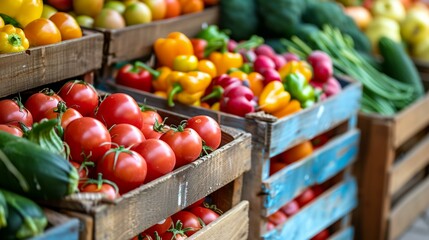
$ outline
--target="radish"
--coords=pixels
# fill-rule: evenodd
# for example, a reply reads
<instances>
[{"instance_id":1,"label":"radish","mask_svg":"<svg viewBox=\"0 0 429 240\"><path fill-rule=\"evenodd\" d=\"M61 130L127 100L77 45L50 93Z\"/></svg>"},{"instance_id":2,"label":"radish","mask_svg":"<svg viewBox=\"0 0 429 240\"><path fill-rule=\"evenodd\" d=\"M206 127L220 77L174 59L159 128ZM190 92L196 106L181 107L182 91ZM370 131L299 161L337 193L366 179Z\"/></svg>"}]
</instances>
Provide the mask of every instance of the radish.
<instances>
[{"instance_id":1,"label":"radish","mask_svg":"<svg viewBox=\"0 0 429 240\"><path fill-rule=\"evenodd\" d=\"M281 77L278 71L274 69L264 69L261 74L264 78L264 82L263 80L264 85L267 85L269 82L274 81L281 81Z\"/></svg>"},{"instance_id":2,"label":"radish","mask_svg":"<svg viewBox=\"0 0 429 240\"><path fill-rule=\"evenodd\" d=\"M259 46L255 49L255 53L259 56L261 56L261 55L270 57L276 55L275 51L273 50L271 46L264 44L263 44Z\"/></svg>"},{"instance_id":3,"label":"radish","mask_svg":"<svg viewBox=\"0 0 429 240\"><path fill-rule=\"evenodd\" d=\"M253 50L240 50L239 53L240 53L242 57L244 62L254 62L257 56Z\"/></svg>"},{"instance_id":4,"label":"radish","mask_svg":"<svg viewBox=\"0 0 429 240\"><path fill-rule=\"evenodd\" d=\"M328 62L332 64L332 61L329 55L326 53L322 51L318 50L314 51L307 57L307 60L312 66L319 62Z\"/></svg>"},{"instance_id":5,"label":"radish","mask_svg":"<svg viewBox=\"0 0 429 240\"><path fill-rule=\"evenodd\" d=\"M322 51L314 51L307 57L307 61L309 62L313 69L313 76L312 81L324 83L327 82L330 77L332 77L333 73L333 66L332 61L329 55Z\"/></svg>"},{"instance_id":6,"label":"radish","mask_svg":"<svg viewBox=\"0 0 429 240\"><path fill-rule=\"evenodd\" d=\"M287 217L293 216L295 214L300 210L300 208L298 204L295 200L292 200L292 201L288 203L281 208L281 211L286 214Z\"/></svg>"},{"instance_id":7,"label":"radish","mask_svg":"<svg viewBox=\"0 0 429 240\"><path fill-rule=\"evenodd\" d=\"M234 40L230 39L227 44L228 53L229 52L235 52L235 48L237 47L238 43Z\"/></svg>"},{"instance_id":8,"label":"radish","mask_svg":"<svg viewBox=\"0 0 429 240\"><path fill-rule=\"evenodd\" d=\"M292 53L284 53L282 54L283 58L287 61L285 62L294 61L300 61L300 60L299 56L296 55Z\"/></svg>"},{"instance_id":9,"label":"radish","mask_svg":"<svg viewBox=\"0 0 429 240\"><path fill-rule=\"evenodd\" d=\"M275 55L271 57L271 58L275 64L275 69L278 70L286 64L286 60L280 55Z\"/></svg>"},{"instance_id":10,"label":"radish","mask_svg":"<svg viewBox=\"0 0 429 240\"><path fill-rule=\"evenodd\" d=\"M261 72L265 69L275 69L275 63L268 56L260 55L255 59L253 67L255 71L259 73L263 73Z\"/></svg>"},{"instance_id":11,"label":"radish","mask_svg":"<svg viewBox=\"0 0 429 240\"><path fill-rule=\"evenodd\" d=\"M337 79L333 78L335 77L330 77L326 83L325 83L324 87L324 91L327 97L334 95L340 92L341 92L341 86Z\"/></svg>"}]
</instances>

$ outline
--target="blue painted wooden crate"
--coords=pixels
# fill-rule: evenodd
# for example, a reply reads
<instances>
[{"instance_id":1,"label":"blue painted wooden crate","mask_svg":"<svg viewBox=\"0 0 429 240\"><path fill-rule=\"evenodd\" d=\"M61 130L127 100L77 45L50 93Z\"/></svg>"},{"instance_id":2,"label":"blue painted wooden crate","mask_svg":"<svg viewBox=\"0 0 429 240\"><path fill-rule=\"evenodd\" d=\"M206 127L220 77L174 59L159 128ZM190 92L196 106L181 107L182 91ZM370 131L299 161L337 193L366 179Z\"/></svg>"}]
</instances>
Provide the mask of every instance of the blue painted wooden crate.
<instances>
[{"instance_id":1,"label":"blue painted wooden crate","mask_svg":"<svg viewBox=\"0 0 429 240\"><path fill-rule=\"evenodd\" d=\"M324 229L328 227L352 211L357 205L357 184L355 178L349 178L330 189L307 206L303 208L295 215L289 219L283 224L263 236L263 240L282 240L286 239L301 240L309 239ZM345 239L353 233L347 232L337 238L338 239Z\"/></svg>"},{"instance_id":2,"label":"blue painted wooden crate","mask_svg":"<svg viewBox=\"0 0 429 240\"><path fill-rule=\"evenodd\" d=\"M347 228L342 230L330 237L329 240L353 240L354 238L354 229L353 227L349 227Z\"/></svg>"},{"instance_id":3,"label":"blue painted wooden crate","mask_svg":"<svg viewBox=\"0 0 429 240\"><path fill-rule=\"evenodd\" d=\"M70 218L62 214L48 209L44 209L48 221L51 226L47 228L43 234L30 239L33 240L59 240L57 239L66 240L79 240L79 233L80 223L78 219L74 218Z\"/></svg>"},{"instance_id":4,"label":"blue painted wooden crate","mask_svg":"<svg viewBox=\"0 0 429 240\"><path fill-rule=\"evenodd\" d=\"M262 187L264 195L264 200L265 216L271 215L283 206L301 193L305 189L315 184L323 183L350 165L355 161L358 152L359 138L360 134L358 130L353 129L333 139L320 149L316 151L308 157L302 160L290 165L263 181Z\"/></svg>"}]
</instances>

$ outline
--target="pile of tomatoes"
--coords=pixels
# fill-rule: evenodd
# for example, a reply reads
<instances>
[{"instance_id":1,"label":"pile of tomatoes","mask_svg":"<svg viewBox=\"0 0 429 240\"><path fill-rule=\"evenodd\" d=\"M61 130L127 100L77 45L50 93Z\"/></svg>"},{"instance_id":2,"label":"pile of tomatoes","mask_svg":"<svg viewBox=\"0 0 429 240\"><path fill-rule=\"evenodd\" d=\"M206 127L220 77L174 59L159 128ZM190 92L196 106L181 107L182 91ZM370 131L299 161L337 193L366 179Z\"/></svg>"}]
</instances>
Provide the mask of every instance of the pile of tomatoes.
<instances>
[{"instance_id":1,"label":"pile of tomatoes","mask_svg":"<svg viewBox=\"0 0 429 240\"><path fill-rule=\"evenodd\" d=\"M207 225L219 218L222 213L215 205L211 205L206 202L207 198L203 198L191 205L185 209L180 211L147 229L133 238L133 240L142 239L148 240L165 239L177 239L175 240L185 239L191 236L198 231Z\"/></svg>"},{"instance_id":2,"label":"pile of tomatoes","mask_svg":"<svg viewBox=\"0 0 429 240\"><path fill-rule=\"evenodd\" d=\"M197 159L208 151L217 149L221 142L221 130L219 124L213 119L207 116L195 116L175 126L165 124L165 120L153 109L138 104L131 96L121 93L105 95L101 101L99 95L92 85L77 80L66 82L57 93L49 89L45 89L32 95L22 104L19 99L5 99L0 101L0 129L18 136L23 136L22 127L31 128L33 124L48 119L58 119L61 125L60 137L69 150L68 160L78 169L80 178L79 190L83 192L101 192L106 193L107 197L113 199L144 184L168 173Z\"/></svg>"}]
</instances>

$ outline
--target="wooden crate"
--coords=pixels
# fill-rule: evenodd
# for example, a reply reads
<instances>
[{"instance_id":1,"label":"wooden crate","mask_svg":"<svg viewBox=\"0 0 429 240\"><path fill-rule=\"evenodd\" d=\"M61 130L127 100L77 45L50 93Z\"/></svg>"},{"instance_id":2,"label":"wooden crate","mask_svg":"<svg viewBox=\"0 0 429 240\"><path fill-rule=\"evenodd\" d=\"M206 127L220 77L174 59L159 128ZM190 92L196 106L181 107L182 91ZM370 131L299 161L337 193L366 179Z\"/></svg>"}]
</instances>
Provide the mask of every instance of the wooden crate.
<instances>
[{"instance_id":1,"label":"wooden crate","mask_svg":"<svg viewBox=\"0 0 429 240\"><path fill-rule=\"evenodd\" d=\"M429 62L420 61L416 60L414 60L414 62L419 72L421 79L426 90L427 92L429 89Z\"/></svg>"},{"instance_id":2,"label":"wooden crate","mask_svg":"<svg viewBox=\"0 0 429 240\"><path fill-rule=\"evenodd\" d=\"M43 209L48 220L49 225L43 234L36 237L31 238L31 240L51 240L55 239L70 240L77 240L79 236L79 220L75 218L71 218L63 214L45 208Z\"/></svg>"},{"instance_id":3,"label":"wooden crate","mask_svg":"<svg viewBox=\"0 0 429 240\"><path fill-rule=\"evenodd\" d=\"M99 194L77 194L68 196L65 200L44 202L44 204L67 211L75 212L74 216L86 221L86 226L82 233L81 239L129 239L156 223L215 191L227 185L218 198L224 198L223 202L219 199L217 203L221 209L230 209L241 200L242 174L250 169L251 145L251 139L250 134L227 127L222 126L222 140L221 147L213 152L164 176L159 178L123 195L118 199L112 202L106 202L101 199ZM166 111L157 109L163 118L168 117L167 123L178 125L185 117ZM236 211L241 212L245 207Z\"/></svg>"},{"instance_id":4,"label":"wooden crate","mask_svg":"<svg viewBox=\"0 0 429 240\"><path fill-rule=\"evenodd\" d=\"M428 111L429 99L429 93L426 96L392 117L383 117L378 115L360 114L358 124L362 134L361 150L357 168L360 181L360 207L358 213L359 239L395 239L425 210L429 207L429 180L426 169L429 164L429 157L427 149L429 148L429 135L427 130L429 126L429 115Z\"/></svg>"},{"instance_id":5,"label":"wooden crate","mask_svg":"<svg viewBox=\"0 0 429 240\"><path fill-rule=\"evenodd\" d=\"M103 48L103 35L92 31L84 31L84 35L82 38L69 40L55 44L31 48L24 52L9 54L0 54L0 87L0 97L4 97L8 95L13 94L51 83L81 75L101 68L102 64Z\"/></svg>"},{"instance_id":6,"label":"wooden crate","mask_svg":"<svg viewBox=\"0 0 429 240\"><path fill-rule=\"evenodd\" d=\"M360 106L361 88L360 83L341 81L344 87L341 93L296 114L280 119L262 113L249 114L244 118L229 114L198 107L194 107L177 103L173 110L191 116L202 114L210 116L218 120L221 124L244 130L252 134L252 168L244 177L243 199L250 200L250 226L249 239L259 239L266 227L265 217L274 212L281 206L304 190L312 182L316 182L315 178L307 183L303 181L298 184L288 184L285 190L290 192L281 194L274 188L270 189L269 185L277 180L280 182L287 178L290 173L286 171L274 178L269 178L269 159L274 156L306 140L310 139L347 121L351 130L356 126L356 115ZM173 109L168 107L165 100L150 93L145 92L107 82L111 91L127 93L139 101L146 101L148 104L167 109ZM298 177L305 177L305 168L309 171L308 166L320 166L318 162L329 161L320 159L332 153L324 153L319 156L312 156L303 166L291 171ZM321 170L317 182L329 175L341 170L354 159L352 153L347 160L333 168L332 172ZM337 148L346 148L354 145L342 145L338 142ZM355 139L352 134L344 138ZM336 148L331 145L326 148Z\"/></svg>"},{"instance_id":7,"label":"wooden crate","mask_svg":"<svg viewBox=\"0 0 429 240\"><path fill-rule=\"evenodd\" d=\"M114 30L100 29L96 29L104 34L105 39L104 52L104 62L105 66L109 66L113 63L135 59L150 55L152 51L152 47L156 39L167 36L170 32L181 32L188 36L195 36L201 29L202 23L213 24L218 23L219 13L219 9L216 5L198 13L188 14L169 19L160 20L145 24L134 25L119 29Z\"/></svg>"}]
</instances>

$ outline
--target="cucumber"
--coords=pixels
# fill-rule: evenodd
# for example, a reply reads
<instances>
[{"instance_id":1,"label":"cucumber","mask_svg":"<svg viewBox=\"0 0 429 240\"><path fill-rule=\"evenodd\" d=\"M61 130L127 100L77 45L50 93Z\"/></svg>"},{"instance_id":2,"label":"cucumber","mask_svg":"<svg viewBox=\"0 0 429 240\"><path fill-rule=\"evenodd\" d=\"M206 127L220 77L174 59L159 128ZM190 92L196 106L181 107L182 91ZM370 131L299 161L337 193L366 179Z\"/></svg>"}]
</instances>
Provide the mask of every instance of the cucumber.
<instances>
[{"instance_id":1,"label":"cucumber","mask_svg":"<svg viewBox=\"0 0 429 240\"><path fill-rule=\"evenodd\" d=\"M392 40L386 37L382 37L378 43L380 52L384 59L383 64L383 70L386 74L395 79L404 83L408 84L414 88L415 98L419 98L424 96L425 92L420 76L416 67L405 50L403 45Z\"/></svg>"},{"instance_id":2,"label":"cucumber","mask_svg":"<svg viewBox=\"0 0 429 240\"><path fill-rule=\"evenodd\" d=\"M2 193L6 201L8 209L7 227L0 229L0 239L22 239L36 236L42 233L47 225L47 220L44 214L42 209L35 203L31 200L11 192L4 190L0 189L0 193Z\"/></svg>"},{"instance_id":3,"label":"cucumber","mask_svg":"<svg viewBox=\"0 0 429 240\"><path fill-rule=\"evenodd\" d=\"M8 190L36 200L45 200L60 199L74 192L77 188L78 181L79 177L77 171L66 159L59 155L49 151L26 139L14 136L8 133L0 131L0 188Z\"/></svg>"}]
</instances>

